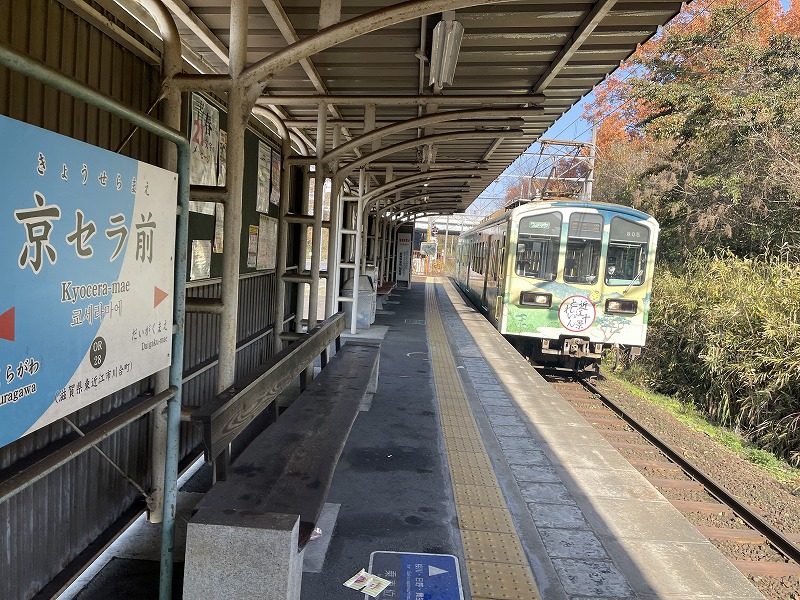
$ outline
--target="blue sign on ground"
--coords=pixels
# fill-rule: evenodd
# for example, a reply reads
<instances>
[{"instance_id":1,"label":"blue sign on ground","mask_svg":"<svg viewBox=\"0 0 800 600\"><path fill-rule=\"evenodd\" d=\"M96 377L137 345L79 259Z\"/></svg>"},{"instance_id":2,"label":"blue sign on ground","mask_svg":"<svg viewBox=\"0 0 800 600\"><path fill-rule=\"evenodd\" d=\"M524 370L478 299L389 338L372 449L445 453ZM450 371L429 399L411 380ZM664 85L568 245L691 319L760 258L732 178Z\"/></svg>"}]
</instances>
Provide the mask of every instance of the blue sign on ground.
<instances>
[{"instance_id":1,"label":"blue sign on ground","mask_svg":"<svg viewBox=\"0 0 800 600\"><path fill-rule=\"evenodd\" d=\"M383 551L376 551L371 554L369 572L392 582L382 593L381 598L396 600L463 600L463 595L457 558L453 555L408 553Z\"/></svg>"}]
</instances>

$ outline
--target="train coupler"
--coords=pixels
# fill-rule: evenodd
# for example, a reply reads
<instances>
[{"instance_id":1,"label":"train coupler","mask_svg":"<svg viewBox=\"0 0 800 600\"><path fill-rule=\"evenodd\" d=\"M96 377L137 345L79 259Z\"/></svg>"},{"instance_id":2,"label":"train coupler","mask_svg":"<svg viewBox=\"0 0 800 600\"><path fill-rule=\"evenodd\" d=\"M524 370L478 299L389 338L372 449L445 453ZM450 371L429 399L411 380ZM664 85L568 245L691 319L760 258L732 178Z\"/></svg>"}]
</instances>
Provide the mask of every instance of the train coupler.
<instances>
[{"instance_id":1,"label":"train coupler","mask_svg":"<svg viewBox=\"0 0 800 600\"><path fill-rule=\"evenodd\" d=\"M557 341L562 346L559 348L551 348L551 343L557 340L542 340L542 353L547 354L568 356L576 358L588 358L597 359L601 358L603 346L603 343L592 342L582 338L566 338Z\"/></svg>"}]
</instances>

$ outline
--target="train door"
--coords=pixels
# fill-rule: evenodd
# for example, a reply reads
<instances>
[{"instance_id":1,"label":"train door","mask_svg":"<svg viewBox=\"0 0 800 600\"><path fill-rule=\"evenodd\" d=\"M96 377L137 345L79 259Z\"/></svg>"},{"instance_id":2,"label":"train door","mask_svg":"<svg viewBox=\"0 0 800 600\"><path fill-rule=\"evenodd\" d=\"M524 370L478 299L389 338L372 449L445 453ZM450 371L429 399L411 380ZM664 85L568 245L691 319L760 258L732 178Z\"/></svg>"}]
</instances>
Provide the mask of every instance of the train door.
<instances>
[{"instance_id":1,"label":"train door","mask_svg":"<svg viewBox=\"0 0 800 600\"><path fill-rule=\"evenodd\" d=\"M498 279L497 281L498 267L499 239L493 230L487 239L487 253L488 257L487 266L487 278L485 295L486 297L486 310L490 321L496 322L496 308Z\"/></svg>"},{"instance_id":2,"label":"train door","mask_svg":"<svg viewBox=\"0 0 800 600\"><path fill-rule=\"evenodd\" d=\"M494 318L495 324L498 328L502 317L502 310L504 293L505 275L506 235L504 231L497 241L496 279L495 282L496 295L495 299Z\"/></svg>"},{"instance_id":3,"label":"train door","mask_svg":"<svg viewBox=\"0 0 800 600\"><path fill-rule=\"evenodd\" d=\"M489 231L481 232L480 252L481 256L480 260L481 264L482 284L481 303L487 310L487 311L491 309L491 305L488 303L487 292L489 286L490 274L489 264L490 266L491 239Z\"/></svg>"}]
</instances>

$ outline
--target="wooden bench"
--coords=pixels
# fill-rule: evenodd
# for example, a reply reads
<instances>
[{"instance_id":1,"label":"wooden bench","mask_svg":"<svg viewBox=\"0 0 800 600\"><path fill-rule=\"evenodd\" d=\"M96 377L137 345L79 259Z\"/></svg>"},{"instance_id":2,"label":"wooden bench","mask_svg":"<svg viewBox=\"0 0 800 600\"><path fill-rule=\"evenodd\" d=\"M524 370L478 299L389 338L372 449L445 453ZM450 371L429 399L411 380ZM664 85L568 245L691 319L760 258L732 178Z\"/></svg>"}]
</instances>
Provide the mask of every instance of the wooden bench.
<instances>
[{"instance_id":1,"label":"wooden bench","mask_svg":"<svg viewBox=\"0 0 800 600\"><path fill-rule=\"evenodd\" d=\"M224 478L231 458L230 449L231 442L243 432L275 399L296 378L300 377L301 391L307 384L304 374L319 355L324 368L328 358L328 349L333 343L338 351L341 345L339 335L345 331L345 318L343 313L337 313L319 324L305 335L274 356L246 379L237 383L194 411L190 420L202 427L205 458L214 465L213 481Z\"/></svg>"},{"instance_id":2,"label":"wooden bench","mask_svg":"<svg viewBox=\"0 0 800 600\"><path fill-rule=\"evenodd\" d=\"M377 309L383 309L383 305L384 301L389 295L396 285L396 282L390 281L383 281L378 287L376 291L377 305Z\"/></svg>"},{"instance_id":3,"label":"wooden bench","mask_svg":"<svg viewBox=\"0 0 800 600\"><path fill-rule=\"evenodd\" d=\"M266 428L231 464L225 480L216 482L199 503L188 527L183 598L258 598L262 600L299 600L303 548L309 540L325 504L335 468L365 395L376 391L379 356L379 344L351 341L344 344L275 423ZM304 364L281 367L293 373L302 371ZM275 386L261 384L274 398ZM227 432L234 424L216 430ZM219 450L212 440L211 448Z\"/></svg>"}]
</instances>

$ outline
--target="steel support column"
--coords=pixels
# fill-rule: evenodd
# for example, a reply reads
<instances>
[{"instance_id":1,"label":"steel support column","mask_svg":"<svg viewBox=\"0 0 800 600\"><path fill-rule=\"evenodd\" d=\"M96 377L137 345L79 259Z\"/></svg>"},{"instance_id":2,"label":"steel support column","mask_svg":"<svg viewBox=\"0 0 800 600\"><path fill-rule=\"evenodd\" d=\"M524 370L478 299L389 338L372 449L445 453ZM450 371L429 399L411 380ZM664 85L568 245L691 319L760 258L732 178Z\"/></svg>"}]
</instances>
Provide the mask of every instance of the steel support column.
<instances>
[{"instance_id":1,"label":"steel support column","mask_svg":"<svg viewBox=\"0 0 800 600\"><path fill-rule=\"evenodd\" d=\"M266 118L276 126L280 133L282 141L281 146L282 159L281 164L280 197L276 257L276 295L273 308L273 348L275 353L282 350L282 341L280 335L283 331L286 294L286 283L284 279L286 272L288 232L287 215L289 211L289 197L290 175L289 161L291 152L291 139L289 131L280 116L269 109L257 106L253 110L254 114Z\"/></svg>"},{"instance_id":2,"label":"steel support column","mask_svg":"<svg viewBox=\"0 0 800 600\"><path fill-rule=\"evenodd\" d=\"M248 0L233 0L231 6L229 71L231 79L231 85L228 97L227 185L229 190L229 204L226 208L224 230L225 243L223 249L221 296L224 307L220 320L220 340L217 391L221 392L235 383L241 239L244 156L245 129L250 112L246 97L246 89L241 85L240 76L246 65L248 6Z\"/></svg>"},{"instance_id":3,"label":"steel support column","mask_svg":"<svg viewBox=\"0 0 800 600\"><path fill-rule=\"evenodd\" d=\"M318 117L316 147L317 162L315 168L315 189L313 210L314 222L312 233L311 271L311 281L309 295L308 324L308 330L312 329L317 323L320 273L322 225L323 215L323 201L325 178L325 164L324 160L326 139L327 122L327 106L325 102L320 102L318 106Z\"/></svg>"},{"instance_id":4,"label":"steel support column","mask_svg":"<svg viewBox=\"0 0 800 600\"><path fill-rule=\"evenodd\" d=\"M333 161L331 173L330 222L328 237L327 274L325 309L325 318L332 316L339 309L336 300L340 292L340 257L341 247L340 243L341 229L341 210L342 184L337 174L338 168L338 161ZM333 132L333 147L337 148L341 140L341 130L337 126Z\"/></svg>"},{"instance_id":5,"label":"steel support column","mask_svg":"<svg viewBox=\"0 0 800 600\"><path fill-rule=\"evenodd\" d=\"M163 122L169 127L175 130L181 130L181 91L171 84L171 79L183 69L180 34L171 14L159 0L142 0L141 4L154 19L163 43L162 57L163 99ZM150 413L150 442L151 486L147 497L148 519L151 523L161 523L163 519L168 420L167 415L167 403L165 402ZM174 172L177 166L177 150L174 144L163 139L162 148L164 158L163 167ZM157 394L169 388L170 376L169 368L156 373L153 391Z\"/></svg>"}]
</instances>

